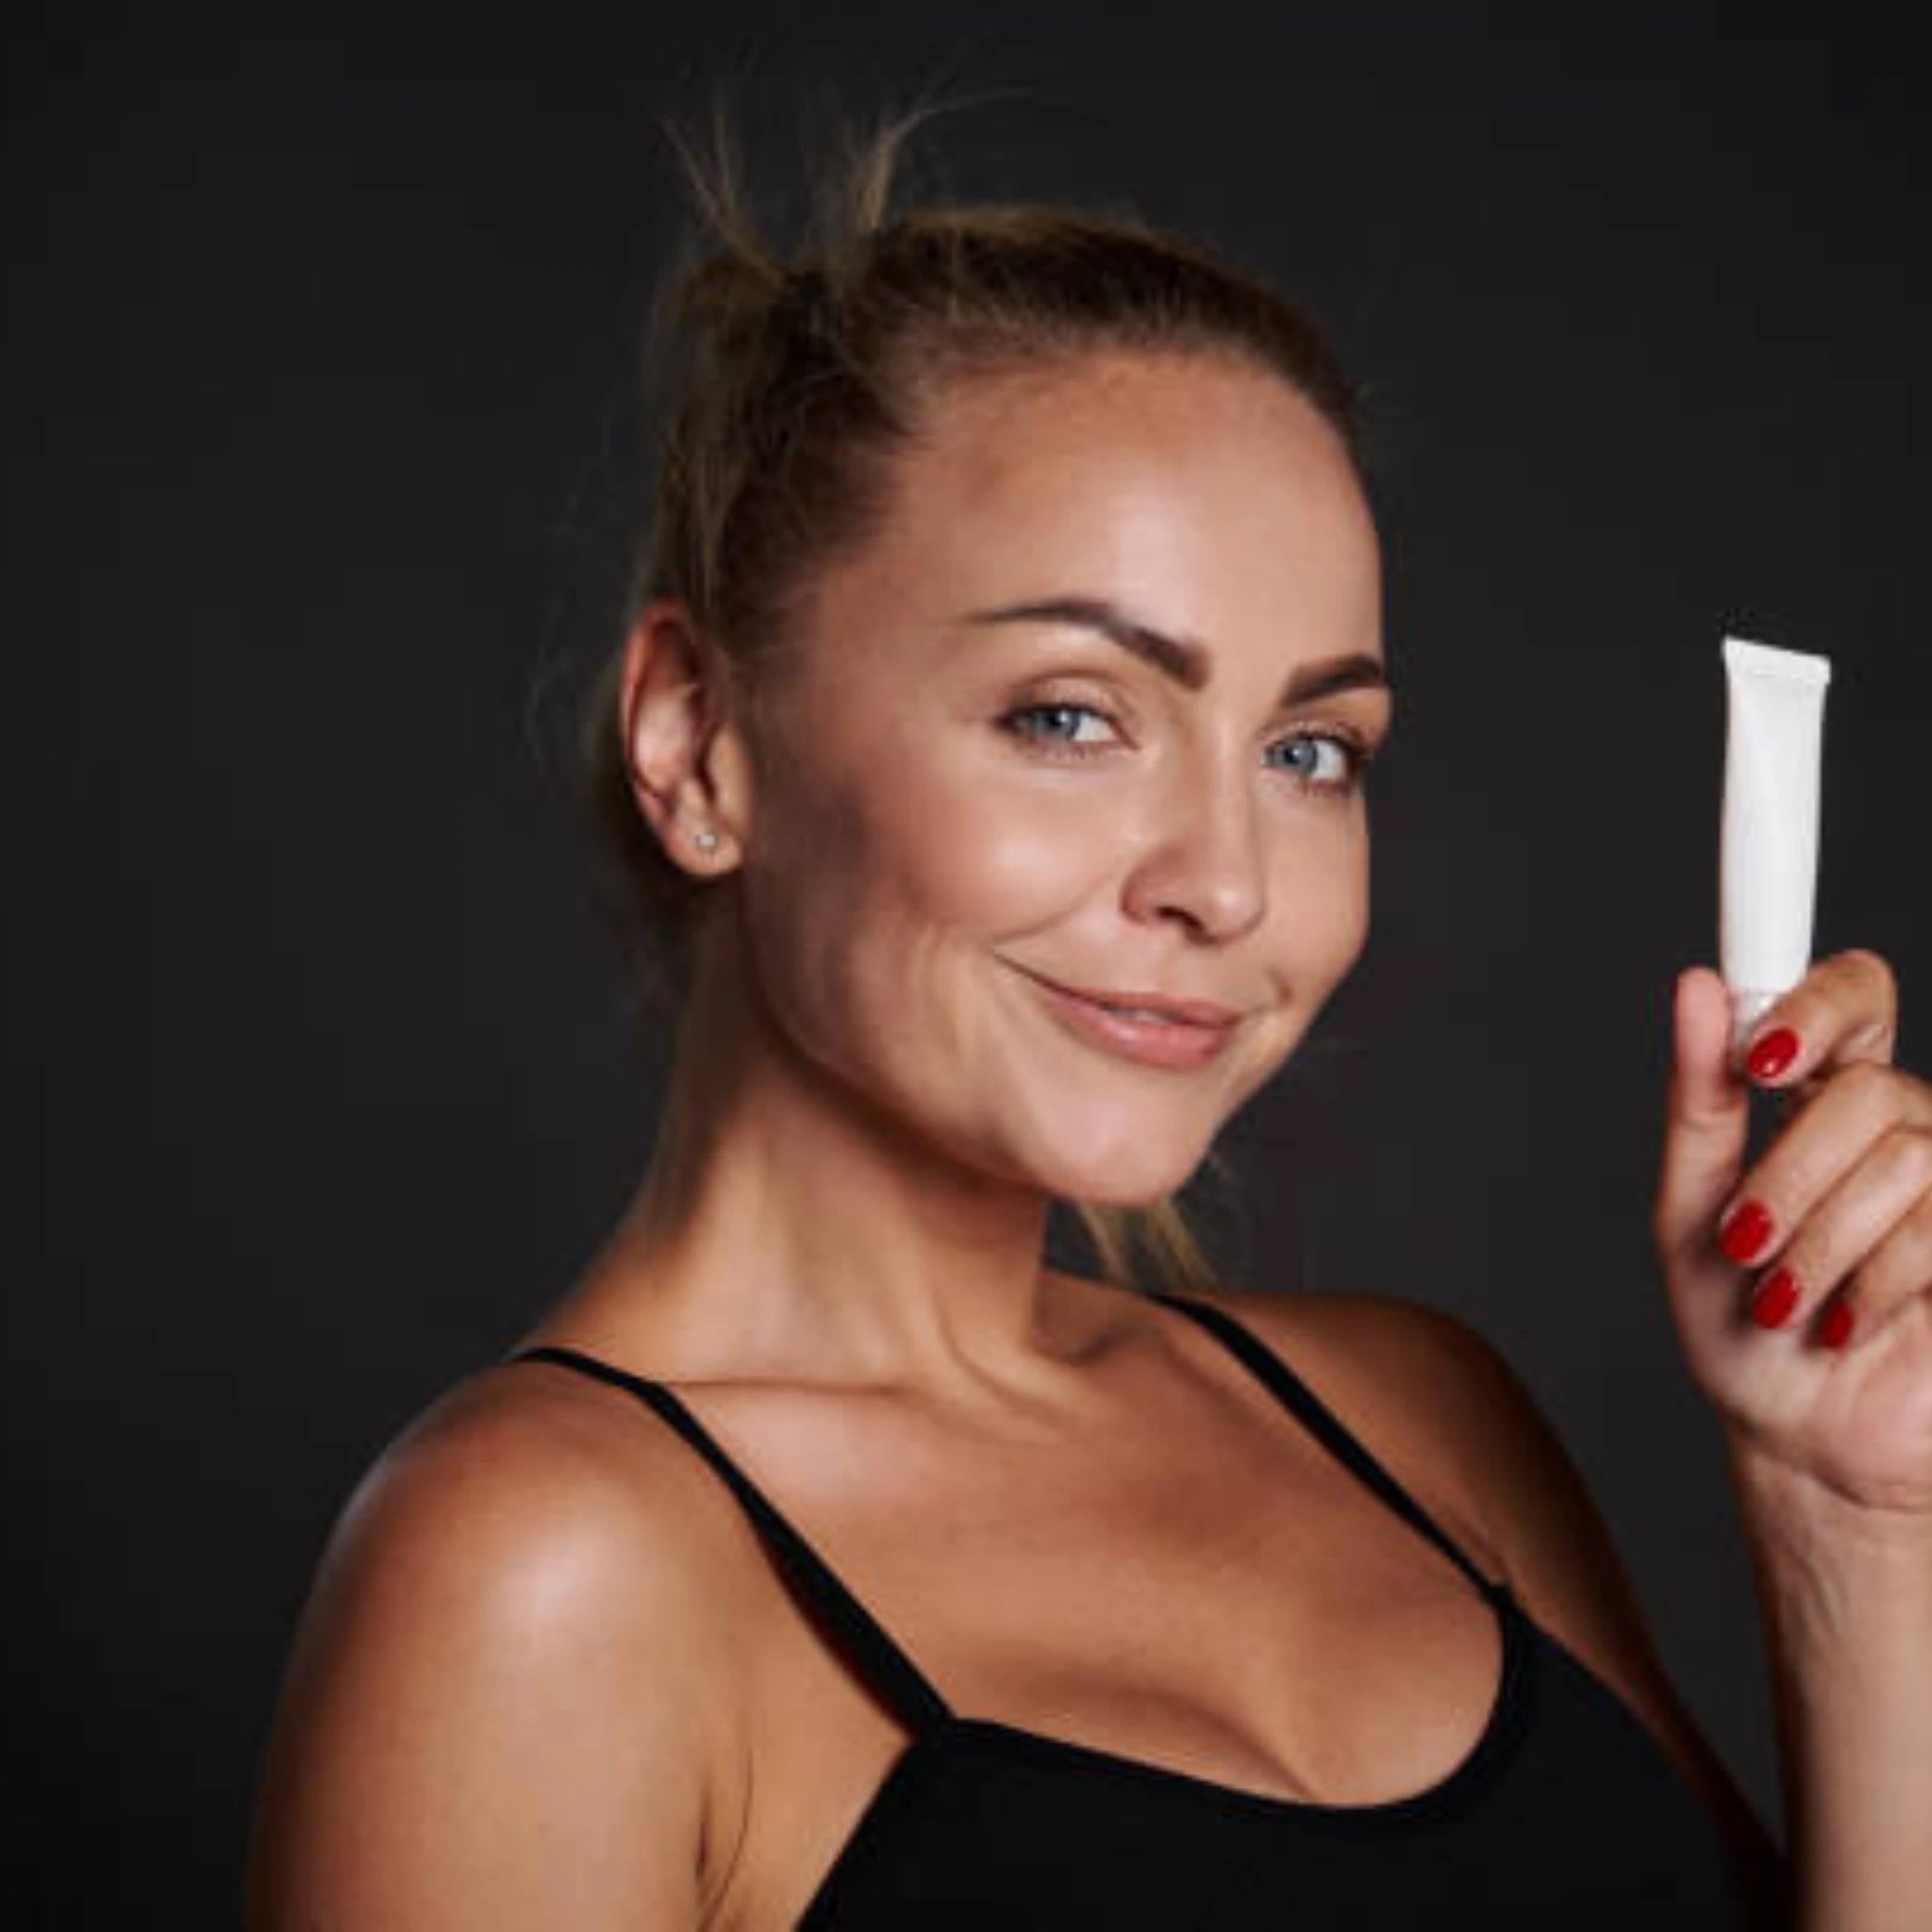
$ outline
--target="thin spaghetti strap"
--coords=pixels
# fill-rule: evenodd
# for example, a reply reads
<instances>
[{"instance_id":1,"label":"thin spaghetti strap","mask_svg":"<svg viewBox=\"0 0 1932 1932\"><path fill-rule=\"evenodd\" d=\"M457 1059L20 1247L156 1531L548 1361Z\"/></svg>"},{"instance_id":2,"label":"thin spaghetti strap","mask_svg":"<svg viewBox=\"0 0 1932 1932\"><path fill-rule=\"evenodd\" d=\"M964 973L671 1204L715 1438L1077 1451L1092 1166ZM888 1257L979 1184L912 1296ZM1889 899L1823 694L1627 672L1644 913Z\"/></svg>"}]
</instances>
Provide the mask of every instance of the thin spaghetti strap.
<instances>
[{"instance_id":1,"label":"thin spaghetti strap","mask_svg":"<svg viewBox=\"0 0 1932 1932\"><path fill-rule=\"evenodd\" d=\"M517 1351L505 1361L539 1360L553 1362L625 1390L649 1406L696 1451L724 1481L780 1565L867 1679L915 1734L952 1717L951 1710L937 1690L833 1571L741 1469L680 1399L663 1384L633 1374L587 1353L561 1345L539 1345Z\"/></svg>"},{"instance_id":2,"label":"thin spaghetti strap","mask_svg":"<svg viewBox=\"0 0 1932 1932\"><path fill-rule=\"evenodd\" d=\"M1456 1562L1484 1595L1494 1603L1511 1597L1507 1582L1491 1580L1432 1519L1367 1447L1353 1434L1288 1364L1246 1325L1215 1306L1172 1292L1157 1291L1151 1297L1176 1308L1217 1338L1302 1422L1322 1444L1391 1508Z\"/></svg>"}]
</instances>

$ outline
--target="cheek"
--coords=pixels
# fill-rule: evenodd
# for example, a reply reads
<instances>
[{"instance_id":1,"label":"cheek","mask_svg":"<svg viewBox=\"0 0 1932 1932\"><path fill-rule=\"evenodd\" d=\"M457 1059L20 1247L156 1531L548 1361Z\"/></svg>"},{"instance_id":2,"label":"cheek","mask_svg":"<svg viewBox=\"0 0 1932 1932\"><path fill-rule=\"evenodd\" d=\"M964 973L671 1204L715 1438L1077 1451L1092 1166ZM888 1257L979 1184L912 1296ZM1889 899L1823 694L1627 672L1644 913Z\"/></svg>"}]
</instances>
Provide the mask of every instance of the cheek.
<instances>
[{"instance_id":1,"label":"cheek","mask_svg":"<svg viewBox=\"0 0 1932 1932\"><path fill-rule=\"evenodd\" d=\"M1049 926L1084 904L1105 882L1113 843L1108 835L1083 824L1080 813L1044 808L1038 794L1003 799L996 789L929 784L918 808L878 827L875 850L909 909L965 940L997 943Z\"/></svg>"},{"instance_id":2,"label":"cheek","mask_svg":"<svg viewBox=\"0 0 1932 1932\"><path fill-rule=\"evenodd\" d=\"M1326 943L1336 977L1345 973L1358 956L1367 938L1369 920L1369 854L1365 830L1357 825L1348 837L1335 841L1329 848L1328 874L1323 886L1323 897L1333 908Z\"/></svg>"},{"instance_id":3,"label":"cheek","mask_svg":"<svg viewBox=\"0 0 1932 1932\"><path fill-rule=\"evenodd\" d=\"M949 971L973 952L1061 917L1095 874L1094 840L1041 808L1037 794L1020 798L982 776L902 756L864 759L841 756L774 774L761 788L758 830L741 879L745 916L759 976L775 1010L816 1058L847 1058L855 1030L905 1014L908 1002L945 1005Z\"/></svg>"},{"instance_id":4,"label":"cheek","mask_svg":"<svg viewBox=\"0 0 1932 1932\"><path fill-rule=\"evenodd\" d=\"M815 815L850 855L855 889L864 893L867 930L849 934L855 941L923 935L932 943L952 936L975 943L998 942L1059 921L1104 887L1119 857L1118 811L1097 811L1089 800L1045 796L1038 784L1016 783L996 766L982 761L903 758L870 770L862 782L827 800L829 809Z\"/></svg>"},{"instance_id":5,"label":"cheek","mask_svg":"<svg viewBox=\"0 0 1932 1932\"><path fill-rule=\"evenodd\" d=\"M1358 958L1368 937L1370 908L1368 846L1365 827L1359 820L1307 818L1283 827L1269 877L1269 929L1259 947L1274 963L1277 982L1286 991L1296 1040Z\"/></svg>"}]
</instances>

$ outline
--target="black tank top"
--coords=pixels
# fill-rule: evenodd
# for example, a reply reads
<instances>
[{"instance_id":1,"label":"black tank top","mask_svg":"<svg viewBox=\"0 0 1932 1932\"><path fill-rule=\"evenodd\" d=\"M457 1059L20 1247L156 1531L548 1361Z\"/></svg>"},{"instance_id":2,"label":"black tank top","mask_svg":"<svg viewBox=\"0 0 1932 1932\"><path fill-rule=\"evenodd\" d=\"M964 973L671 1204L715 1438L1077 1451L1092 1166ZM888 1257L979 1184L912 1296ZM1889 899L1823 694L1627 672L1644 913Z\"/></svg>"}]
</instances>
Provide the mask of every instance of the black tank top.
<instances>
[{"instance_id":1,"label":"black tank top","mask_svg":"<svg viewBox=\"0 0 1932 1932\"><path fill-rule=\"evenodd\" d=\"M631 1391L677 1431L721 1475L823 1631L911 1733L810 1899L798 1932L1410 1932L1419 1924L1571 1932L1715 1932L1746 1924L1713 1824L1649 1731L1605 1684L1521 1608L1506 1584L1491 1584L1289 1366L1244 1325L1204 1301L1158 1294L1223 1342L1350 1472L1462 1569L1499 1619L1503 1662L1487 1725L1466 1757L1437 1785L1393 1801L1350 1807L1276 1798L1005 1724L956 1714L914 1663L668 1389L568 1347L534 1346L508 1358L550 1360Z\"/></svg>"}]
</instances>

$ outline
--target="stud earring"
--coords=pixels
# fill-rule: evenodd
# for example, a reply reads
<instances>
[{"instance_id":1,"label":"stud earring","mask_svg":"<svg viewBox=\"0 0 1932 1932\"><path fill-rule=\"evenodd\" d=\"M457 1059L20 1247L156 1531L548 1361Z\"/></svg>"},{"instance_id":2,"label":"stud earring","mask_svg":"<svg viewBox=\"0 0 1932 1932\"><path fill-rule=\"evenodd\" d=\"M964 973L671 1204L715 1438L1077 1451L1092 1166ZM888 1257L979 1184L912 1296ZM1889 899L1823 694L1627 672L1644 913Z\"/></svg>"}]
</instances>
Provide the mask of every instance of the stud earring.
<instances>
[{"instance_id":1,"label":"stud earring","mask_svg":"<svg viewBox=\"0 0 1932 1932\"><path fill-rule=\"evenodd\" d=\"M693 835L693 842L699 851L706 854L714 853L720 842L719 834L714 830L707 827L698 829Z\"/></svg>"}]
</instances>

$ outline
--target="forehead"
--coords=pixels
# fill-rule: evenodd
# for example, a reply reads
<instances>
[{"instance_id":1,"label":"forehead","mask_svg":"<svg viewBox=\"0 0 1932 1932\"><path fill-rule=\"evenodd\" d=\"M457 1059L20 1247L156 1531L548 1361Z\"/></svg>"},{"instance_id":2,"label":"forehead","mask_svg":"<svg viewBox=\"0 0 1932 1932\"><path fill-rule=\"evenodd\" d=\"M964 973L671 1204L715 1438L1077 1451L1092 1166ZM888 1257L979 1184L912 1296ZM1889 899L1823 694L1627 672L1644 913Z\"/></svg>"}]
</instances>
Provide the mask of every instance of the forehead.
<instances>
[{"instance_id":1,"label":"forehead","mask_svg":"<svg viewBox=\"0 0 1932 1932\"><path fill-rule=\"evenodd\" d=\"M1222 360L1119 354L1012 375L958 381L929 400L917 440L896 459L890 512L876 541L824 585L847 639L926 630L990 603L1078 593L1108 597L1139 610L1149 622L1202 638L1215 653L1251 640L1274 659L1348 649L1379 653L1379 560L1373 525L1347 449L1318 409L1276 376Z\"/></svg>"}]
</instances>

